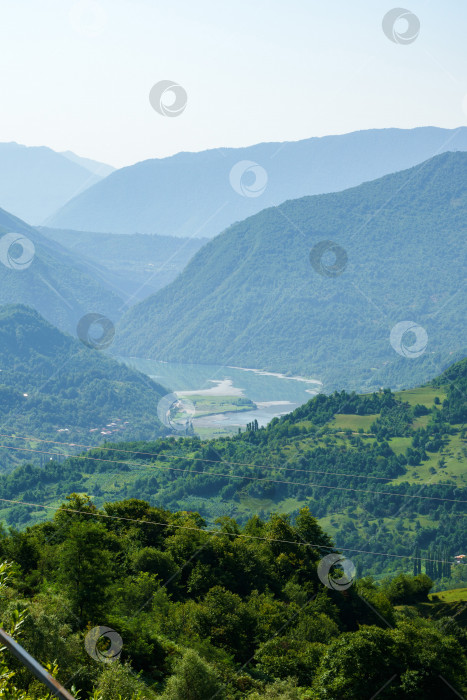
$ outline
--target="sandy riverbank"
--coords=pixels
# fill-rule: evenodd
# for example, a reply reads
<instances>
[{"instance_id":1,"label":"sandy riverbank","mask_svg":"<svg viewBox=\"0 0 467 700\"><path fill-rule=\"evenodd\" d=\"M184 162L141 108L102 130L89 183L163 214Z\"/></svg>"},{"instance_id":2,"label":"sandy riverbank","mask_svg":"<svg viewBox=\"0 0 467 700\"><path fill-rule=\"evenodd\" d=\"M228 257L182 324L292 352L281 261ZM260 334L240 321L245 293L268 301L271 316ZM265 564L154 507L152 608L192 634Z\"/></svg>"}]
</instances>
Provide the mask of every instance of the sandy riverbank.
<instances>
[{"instance_id":1,"label":"sandy riverbank","mask_svg":"<svg viewBox=\"0 0 467 700\"><path fill-rule=\"evenodd\" d=\"M234 386L232 380L228 379L223 380L208 380L215 385L209 389L197 390L180 391L174 392L179 396L201 395L222 396L232 396L243 397L244 395L243 390Z\"/></svg>"},{"instance_id":2,"label":"sandy riverbank","mask_svg":"<svg viewBox=\"0 0 467 700\"><path fill-rule=\"evenodd\" d=\"M248 368L232 366L227 366L231 369L242 370L240 371L251 372L263 376L272 376L283 379L298 381L306 383L311 383L319 385L323 385L322 384L321 380L305 378L300 376L290 376L280 373L263 370Z\"/></svg>"}]
</instances>

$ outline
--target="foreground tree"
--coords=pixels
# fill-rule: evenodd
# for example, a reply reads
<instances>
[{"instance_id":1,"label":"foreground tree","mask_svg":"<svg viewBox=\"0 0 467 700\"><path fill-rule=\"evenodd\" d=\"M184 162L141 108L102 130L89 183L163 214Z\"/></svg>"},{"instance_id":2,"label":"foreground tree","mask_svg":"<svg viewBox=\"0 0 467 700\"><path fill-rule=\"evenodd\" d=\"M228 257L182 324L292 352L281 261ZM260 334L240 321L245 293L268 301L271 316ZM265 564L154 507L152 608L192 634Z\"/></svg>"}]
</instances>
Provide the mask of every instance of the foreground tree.
<instances>
[{"instance_id":1,"label":"foreground tree","mask_svg":"<svg viewBox=\"0 0 467 700\"><path fill-rule=\"evenodd\" d=\"M174 675L169 678L163 700L206 700L214 696L217 700L221 700L225 697L222 691L222 685L213 669L193 650L188 650L176 666Z\"/></svg>"},{"instance_id":2,"label":"foreground tree","mask_svg":"<svg viewBox=\"0 0 467 700\"><path fill-rule=\"evenodd\" d=\"M342 634L327 647L312 686L317 700L355 700L377 694L380 699L405 698L435 700L459 697L464 689L467 667L458 642L454 637L443 635L430 622L419 620L416 624L404 622L394 629L385 630L375 627L364 627L356 632Z\"/></svg>"}]
</instances>

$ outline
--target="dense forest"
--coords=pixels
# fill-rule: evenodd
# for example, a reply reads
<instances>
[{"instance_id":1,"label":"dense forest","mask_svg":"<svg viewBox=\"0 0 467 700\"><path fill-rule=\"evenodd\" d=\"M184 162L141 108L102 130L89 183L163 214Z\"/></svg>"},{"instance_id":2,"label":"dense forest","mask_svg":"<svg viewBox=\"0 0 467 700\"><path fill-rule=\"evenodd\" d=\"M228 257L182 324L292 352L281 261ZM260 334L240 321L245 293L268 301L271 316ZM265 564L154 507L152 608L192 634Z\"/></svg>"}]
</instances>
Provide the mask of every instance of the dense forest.
<instances>
[{"instance_id":1,"label":"dense forest","mask_svg":"<svg viewBox=\"0 0 467 700\"><path fill-rule=\"evenodd\" d=\"M120 498L141 498L160 508L197 511L210 525L219 517L233 517L242 527L253 513L264 519L272 512L287 513L294 524L301 508L307 507L358 567L359 574L382 577L401 570L413 572L412 555L423 557L422 572L431 574L437 588L455 587L467 583L466 567L454 566L454 557L464 552L467 539L465 509L467 491L465 465L467 448L465 430L467 379L467 359L454 365L430 385L397 394L387 390L365 395L343 392L319 396L262 429L254 423L236 436L202 441L197 436L165 437L149 442L108 443L60 461L55 455L55 447L46 441L36 443L34 456L54 458L43 467L26 463L0 479L0 510L7 524L22 528L47 516L47 509L32 507L23 502L55 508L70 492L88 493L97 505ZM431 559L447 559L453 566L427 569L424 561ZM18 437L11 437L11 445L24 444Z\"/></svg>"},{"instance_id":2,"label":"dense forest","mask_svg":"<svg viewBox=\"0 0 467 700\"><path fill-rule=\"evenodd\" d=\"M98 510L88 497L71 494L51 520L20 531L3 532L0 538L0 613L3 626L77 697L98 700L235 700L241 698L279 700L359 700L372 698L454 699L467 690L467 649L466 616L461 606L427 600L432 581L424 573L413 576L400 575L377 585L371 578L348 580L343 590L333 589L343 576L338 564L324 581L319 573L322 559L335 549L307 508L301 509L293 526L287 516L272 515L267 521L254 516L242 527L229 517L219 518L214 533L197 513L170 512L137 499L108 503ZM0 697L16 700L42 699L46 696L39 683L4 650L0 652Z\"/></svg>"}]
</instances>

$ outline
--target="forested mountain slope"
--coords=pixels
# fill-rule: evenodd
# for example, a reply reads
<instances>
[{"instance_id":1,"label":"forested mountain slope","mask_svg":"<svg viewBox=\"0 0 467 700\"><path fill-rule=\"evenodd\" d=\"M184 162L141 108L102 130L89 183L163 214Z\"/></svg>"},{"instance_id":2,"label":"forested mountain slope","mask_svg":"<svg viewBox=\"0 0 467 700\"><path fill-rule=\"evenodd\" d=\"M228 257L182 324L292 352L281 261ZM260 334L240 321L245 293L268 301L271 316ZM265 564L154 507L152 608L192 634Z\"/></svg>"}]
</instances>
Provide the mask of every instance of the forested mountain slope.
<instances>
[{"instance_id":1,"label":"forested mountain slope","mask_svg":"<svg viewBox=\"0 0 467 700\"><path fill-rule=\"evenodd\" d=\"M115 322L120 315L123 304L119 289L114 287L108 280L105 268L100 266L98 257L92 261L83 259L78 253L69 251L58 243L47 238L36 229L5 211L0 209L0 304L20 303L33 307L52 324L70 333L76 334L77 323L85 314L96 312L103 314Z\"/></svg>"},{"instance_id":2,"label":"forested mountain slope","mask_svg":"<svg viewBox=\"0 0 467 700\"><path fill-rule=\"evenodd\" d=\"M31 454L30 449L36 449L41 462L48 463L58 446L40 442L43 437L56 443L77 441L86 445L103 443L107 436L145 438L164 434L165 430L157 418L157 402L167 391L144 375L121 364L76 339L62 333L29 308L14 305L0 308L0 420L1 444L11 446L9 450L0 448L2 471L11 468L21 459L28 459ZM10 434L36 437L29 441L8 439ZM76 449L65 447L63 451L74 453Z\"/></svg>"},{"instance_id":3,"label":"forested mountain slope","mask_svg":"<svg viewBox=\"0 0 467 700\"><path fill-rule=\"evenodd\" d=\"M202 248L172 284L129 310L120 323L113 348L122 354L174 361L222 364L294 373L323 380L326 388L369 389L382 386L403 387L425 381L462 355L465 349L464 324L466 314L464 288L467 206L467 153L445 153L412 169L397 173L343 192L302 198L265 211L234 225ZM398 330L406 322L415 327L416 337Z\"/></svg>"}]
</instances>

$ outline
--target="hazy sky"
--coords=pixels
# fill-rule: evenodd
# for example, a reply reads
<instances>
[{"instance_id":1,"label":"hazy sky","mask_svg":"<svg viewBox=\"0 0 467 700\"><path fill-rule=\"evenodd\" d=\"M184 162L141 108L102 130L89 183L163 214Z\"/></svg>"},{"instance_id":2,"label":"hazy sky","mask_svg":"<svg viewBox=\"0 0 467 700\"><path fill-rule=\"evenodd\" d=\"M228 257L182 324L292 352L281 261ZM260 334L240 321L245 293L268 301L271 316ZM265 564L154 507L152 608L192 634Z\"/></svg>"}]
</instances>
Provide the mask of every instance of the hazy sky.
<instances>
[{"instance_id":1,"label":"hazy sky","mask_svg":"<svg viewBox=\"0 0 467 700\"><path fill-rule=\"evenodd\" d=\"M435 125L450 128L467 124L467 3L463 0L411 0L405 7L420 19L419 37L407 45L394 43L383 34L382 17L395 6L392 1L362 0L234 0L0 0L0 96L0 141L15 141L29 145L46 145L120 166L153 157L162 157L183 150L195 151L218 146L242 146L258 142L292 140L375 127ZM150 88L164 79L179 83L187 92L187 108L177 117L160 116L149 103ZM408 25L401 19L395 28L403 32Z\"/></svg>"}]
</instances>

